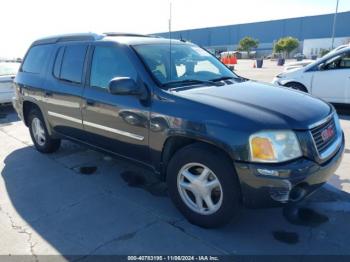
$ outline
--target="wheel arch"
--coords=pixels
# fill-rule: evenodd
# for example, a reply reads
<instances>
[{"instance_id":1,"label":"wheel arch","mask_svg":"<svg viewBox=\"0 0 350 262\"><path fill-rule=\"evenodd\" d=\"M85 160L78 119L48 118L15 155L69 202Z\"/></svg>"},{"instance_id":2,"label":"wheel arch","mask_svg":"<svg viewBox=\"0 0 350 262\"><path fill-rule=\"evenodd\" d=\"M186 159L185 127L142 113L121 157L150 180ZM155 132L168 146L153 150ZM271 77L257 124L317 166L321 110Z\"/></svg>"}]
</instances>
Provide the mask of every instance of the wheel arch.
<instances>
[{"instance_id":1,"label":"wheel arch","mask_svg":"<svg viewBox=\"0 0 350 262\"><path fill-rule=\"evenodd\" d=\"M307 93L310 93L306 86L302 83L296 80L290 80L288 81L284 83L283 82L283 86L287 87L291 87L288 85L295 84L299 85L305 90L301 90Z\"/></svg>"},{"instance_id":2,"label":"wheel arch","mask_svg":"<svg viewBox=\"0 0 350 262\"><path fill-rule=\"evenodd\" d=\"M166 171L167 165L175 154L175 153L184 148L191 145L200 150L207 152L207 151L214 155L214 157L218 157L218 160L228 161L226 163L232 167L232 172L228 173L232 175L232 178L236 181L238 197L238 201L241 205L243 202L243 193L242 188L241 181L239 176L233 159L229 151L223 147L215 143L215 141L209 141L198 139L178 136L176 137L168 137L166 145L165 143L164 150L165 150L173 144L177 144L175 143L182 144L178 141L187 141L183 142L182 146L174 147L168 150L173 153L168 156L168 163L163 166L165 168L162 170ZM168 182L167 172L162 172L162 178ZM162 158L167 157L163 153ZM184 138L190 140L181 140ZM169 173L171 175L171 169Z\"/></svg>"},{"instance_id":3,"label":"wheel arch","mask_svg":"<svg viewBox=\"0 0 350 262\"><path fill-rule=\"evenodd\" d=\"M166 177L166 169L169 162L176 152L188 145L193 144L201 144L209 147L220 152L228 158L233 163L234 156L228 146L222 143L218 143L217 141L213 141L209 139L180 135L176 134L171 136L167 138L163 146L161 157L161 175L164 180Z\"/></svg>"},{"instance_id":4,"label":"wheel arch","mask_svg":"<svg viewBox=\"0 0 350 262\"><path fill-rule=\"evenodd\" d=\"M42 115L46 125L49 135L52 135L52 131L48 121L46 117L45 116L44 112L37 101L36 100L28 99L23 101L22 111L23 115L23 120L26 126L28 127L29 125L28 120L29 114L33 109L37 109Z\"/></svg>"},{"instance_id":5,"label":"wheel arch","mask_svg":"<svg viewBox=\"0 0 350 262\"><path fill-rule=\"evenodd\" d=\"M23 100L23 107L22 111L23 115L23 120L26 126L28 127L29 125L29 114L32 110L36 108L37 109L41 111L40 107L35 103L34 102L29 100L25 100L24 102Z\"/></svg>"}]
</instances>

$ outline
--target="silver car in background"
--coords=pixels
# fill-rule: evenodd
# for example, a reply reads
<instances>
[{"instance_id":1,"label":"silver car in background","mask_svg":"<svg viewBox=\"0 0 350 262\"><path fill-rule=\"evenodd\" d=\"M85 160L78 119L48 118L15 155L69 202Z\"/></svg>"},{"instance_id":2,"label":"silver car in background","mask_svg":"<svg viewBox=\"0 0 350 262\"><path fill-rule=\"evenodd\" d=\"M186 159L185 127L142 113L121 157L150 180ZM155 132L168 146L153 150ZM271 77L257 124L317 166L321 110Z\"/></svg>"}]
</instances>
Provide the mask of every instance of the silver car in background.
<instances>
[{"instance_id":1,"label":"silver car in background","mask_svg":"<svg viewBox=\"0 0 350 262\"><path fill-rule=\"evenodd\" d=\"M21 63L13 62L0 62L0 104L10 103L12 102L12 98L14 95L14 90L12 84L15 77L18 71L20 64Z\"/></svg>"}]
</instances>

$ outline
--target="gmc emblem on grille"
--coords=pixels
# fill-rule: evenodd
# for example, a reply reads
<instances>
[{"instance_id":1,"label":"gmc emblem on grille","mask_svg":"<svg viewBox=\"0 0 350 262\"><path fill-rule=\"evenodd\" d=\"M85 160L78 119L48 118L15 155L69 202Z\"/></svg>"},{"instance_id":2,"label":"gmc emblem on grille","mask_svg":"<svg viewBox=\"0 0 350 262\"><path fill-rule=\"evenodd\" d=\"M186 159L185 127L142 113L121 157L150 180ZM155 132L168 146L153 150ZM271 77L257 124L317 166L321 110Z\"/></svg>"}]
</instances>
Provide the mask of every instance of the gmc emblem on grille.
<instances>
[{"instance_id":1,"label":"gmc emblem on grille","mask_svg":"<svg viewBox=\"0 0 350 262\"><path fill-rule=\"evenodd\" d=\"M321 132L321 136L323 140L323 142L325 142L331 138L333 137L334 133L334 131L332 127L328 127L328 128L324 130Z\"/></svg>"}]
</instances>

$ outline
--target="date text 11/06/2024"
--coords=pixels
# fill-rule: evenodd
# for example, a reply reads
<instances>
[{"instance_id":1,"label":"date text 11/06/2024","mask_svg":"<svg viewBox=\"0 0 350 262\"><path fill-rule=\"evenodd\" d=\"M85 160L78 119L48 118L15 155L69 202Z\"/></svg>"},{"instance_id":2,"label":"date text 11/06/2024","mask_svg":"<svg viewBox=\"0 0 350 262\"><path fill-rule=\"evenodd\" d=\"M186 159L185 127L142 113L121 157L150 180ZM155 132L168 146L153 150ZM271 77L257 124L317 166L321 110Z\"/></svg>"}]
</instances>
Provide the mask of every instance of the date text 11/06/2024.
<instances>
[{"instance_id":1,"label":"date text 11/06/2024","mask_svg":"<svg viewBox=\"0 0 350 262\"><path fill-rule=\"evenodd\" d=\"M204 256L128 256L127 259L129 261L219 261L219 257L215 256L208 256L202 255Z\"/></svg>"}]
</instances>

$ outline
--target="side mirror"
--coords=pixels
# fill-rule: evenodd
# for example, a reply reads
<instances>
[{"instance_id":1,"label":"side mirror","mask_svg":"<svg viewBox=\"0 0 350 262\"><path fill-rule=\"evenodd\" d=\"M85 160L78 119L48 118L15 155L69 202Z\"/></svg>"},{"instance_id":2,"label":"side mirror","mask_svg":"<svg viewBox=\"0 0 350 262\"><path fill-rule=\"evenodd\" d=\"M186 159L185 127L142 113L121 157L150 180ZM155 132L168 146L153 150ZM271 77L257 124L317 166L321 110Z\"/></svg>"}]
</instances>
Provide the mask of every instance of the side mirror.
<instances>
[{"instance_id":1,"label":"side mirror","mask_svg":"<svg viewBox=\"0 0 350 262\"><path fill-rule=\"evenodd\" d=\"M111 94L120 95L135 95L137 96L142 94L141 90L134 80L129 77L117 77L112 79L109 83L108 87L109 91Z\"/></svg>"}]
</instances>

